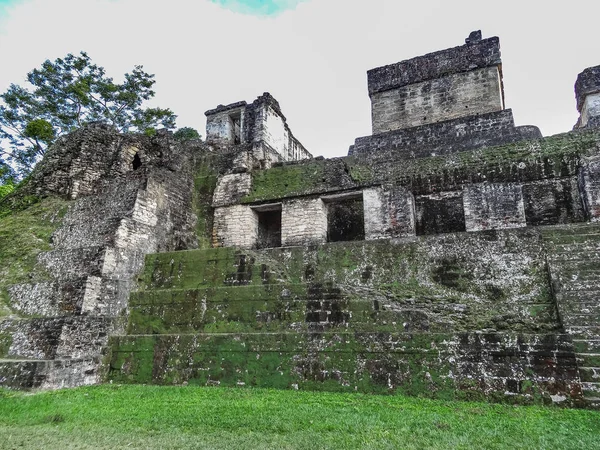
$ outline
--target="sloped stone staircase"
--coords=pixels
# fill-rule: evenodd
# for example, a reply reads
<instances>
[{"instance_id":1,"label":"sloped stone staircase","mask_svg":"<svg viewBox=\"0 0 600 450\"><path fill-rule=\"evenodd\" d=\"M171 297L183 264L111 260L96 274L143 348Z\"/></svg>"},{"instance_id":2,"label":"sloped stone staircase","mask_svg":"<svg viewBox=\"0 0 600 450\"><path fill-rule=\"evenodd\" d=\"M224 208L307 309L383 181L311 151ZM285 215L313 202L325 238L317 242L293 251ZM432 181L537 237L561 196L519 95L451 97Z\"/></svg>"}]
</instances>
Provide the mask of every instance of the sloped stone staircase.
<instances>
[{"instance_id":1,"label":"sloped stone staircase","mask_svg":"<svg viewBox=\"0 0 600 450\"><path fill-rule=\"evenodd\" d=\"M137 274L141 269L146 254L157 250L157 228L171 222L167 220L170 205L160 205L156 191L161 191L162 185L140 174L133 173L119 180L99 184L96 194L78 198L70 207L61 225L53 235L53 250L39 254L31 282L9 287L11 306L20 316L0 323L0 386L15 388L59 388L98 383L102 351L107 345L108 337L125 323L121 319ZM173 204L184 201L174 197ZM156 219L162 214L163 221Z\"/></svg>"},{"instance_id":2,"label":"sloped stone staircase","mask_svg":"<svg viewBox=\"0 0 600 450\"><path fill-rule=\"evenodd\" d=\"M540 253L538 232L514 231L503 233L465 233L461 235L418 238L415 242L393 243L387 241L326 244L312 248L299 247L253 251L220 248L149 255L137 291L131 294L128 326L124 334L111 337L106 360L106 379L116 383L195 384L376 392L393 392L449 398L492 398L525 402L573 401L567 393L576 391L577 366L570 337L557 332L556 318L546 310L555 310L554 302L535 286L548 280L531 257ZM492 263L485 258L494 246L501 246L507 254ZM502 270L534 274L518 281ZM498 322L511 329L491 329ZM469 289L484 285L476 294ZM498 299L502 295L511 296L509 300Z\"/></svg>"},{"instance_id":3,"label":"sloped stone staircase","mask_svg":"<svg viewBox=\"0 0 600 450\"><path fill-rule=\"evenodd\" d=\"M548 265L560 320L565 330L572 338L576 354L581 384L585 400L590 406L600 408L600 224L587 223L543 228L542 233L546 242Z\"/></svg>"}]
</instances>

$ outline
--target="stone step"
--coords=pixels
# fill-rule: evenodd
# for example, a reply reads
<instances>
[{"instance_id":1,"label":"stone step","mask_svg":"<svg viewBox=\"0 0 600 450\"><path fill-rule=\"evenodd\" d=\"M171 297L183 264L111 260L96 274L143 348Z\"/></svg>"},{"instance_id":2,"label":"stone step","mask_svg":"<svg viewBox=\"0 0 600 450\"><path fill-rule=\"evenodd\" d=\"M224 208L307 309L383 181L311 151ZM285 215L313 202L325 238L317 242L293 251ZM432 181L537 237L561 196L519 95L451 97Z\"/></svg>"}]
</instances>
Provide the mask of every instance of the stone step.
<instances>
[{"instance_id":1,"label":"stone step","mask_svg":"<svg viewBox=\"0 0 600 450\"><path fill-rule=\"evenodd\" d=\"M559 292L555 294L558 303L570 304L579 305L588 305L590 308L597 304L600 304L600 290L594 289L589 290L582 290L566 292Z\"/></svg>"},{"instance_id":2,"label":"stone step","mask_svg":"<svg viewBox=\"0 0 600 450\"><path fill-rule=\"evenodd\" d=\"M600 382L600 367L579 367L579 370L581 381L586 382Z\"/></svg>"},{"instance_id":3,"label":"stone step","mask_svg":"<svg viewBox=\"0 0 600 450\"><path fill-rule=\"evenodd\" d=\"M580 367L600 367L600 353L575 353L577 360Z\"/></svg>"},{"instance_id":4,"label":"stone step","mask_svg":"<svg viewBox=\"0 0 600 450\"><path fill-rule=\"evenodd\" d=\"M340 390L368 392L421 392L423 380L427 380L427 388L447 396L469 387L470 392L508 392L512 395L528 394L532 388L549 400L558 388L567 393L578 382L576 360L571 352L558 349L569 340L558 342L555 336L496 334L481 335L476 333L452 334L428 333L244 333L118 336L112 337L108 355L108 379L118 383L152 383L159 384L188 383L227 386L243 385L326 390ZM555 383L559 378L562 388Z\"/></svg>"},{"instance_id":5,"label":"stone step","mask_svg":"<svg viewBox=\"0 0 600 450\"><path fill-rule=\"evenodd\" d=\"M89 276L101 276L106 252L106 247L86 247L84 248L79 248L59 250L54 250L47 252L40 253L38 256L38 262L44 266L51 276L59 280L74 279L85 278Z\"/></svg>"},{"instance_id":6,"label":"stone step","mask_svg":"<svg viewBox=\"0 0 600 450\"><path fill-rule=\"evenodd\" d=\"M547 252L547 259L550 265L559 267L564 264L591 264L599 258L600 251L586 251L583 249L570 249L563 251Z\"/></svg>"},{"instance_id":7,"label":"stone step","mask_svg":"<svg viewBox=\"0 0 600 450\"><path fill-rule=\"evenodd\" d=\"M573 343L575 351L581 353L600 353L600 338L598 337L595 339L582 339L574 338Z\"/></svg>"},{"instance_id":8,"label":"stone step","mask_svg":"<svg viewBox=\"0 0 600 450\"><path fill-rule=\"evenodd\" d=\"M600 335L600 325L596 326L583 326L564 324L565 331L572 336L576 337L578 340L587 339L597 339Z\"/></svg>"},{"instance_id":9,"label":"stone step","mask_svg":"<svg viewBox=\"0 0 600 450\"><path fill-rule=\"evenodd\" d=\"M575 223L566 225L563 224L540 227L540 230L543 237L548 239L559 238L562 236L568 236L573 234L596 233L600 233L600 224L592 222L583 222L579 223Z\"/></svg>"},{"instance_id":10,"label":"stone step","mask_svg":"<svg viewBox=\"0 0 600 450\"><path fill-rule=\"evenodd\" d=\"M583 245L588 245L596 243L600 243L600 232L597 230L590 230L585 232L579 231L570 235L562 234L564 235L556 235L551 237L547 236L543 236L549 246Z\"/></svg>"},{"instance_id":11,"label":"stone step","mask_svg":"<svg viewBox=\"0 0 600 450\"><path fill-rule=\"evenodd\" d=\"M66 279L59 282L44 282L13 285L7 288L9 294L11 307L16 311L23 315L45 316L48 317L71 314L80 314L87 283L87 278L77 278L75 279Z\"/></svg>"},{"instance_id":12,"label":"stone step","mask_svg":"<svg viewBox=\"0 0 600 450\"><path fill-rule=\"evenodd\" d=\"M17 319L7 319L0 323L0 346L4 350L0 357L23 359L49 360L57 358L94 358L100 355L102 349L108 341L108 336L117 329L117 321L113 318L102 316L60 316L56 317Z\"/></svg>"},{"instance_id":13,"label":"stone step","mask_svg":"<svg viewBox=\"0 0 600 450\"><path fill-rule=\"evenodd\" d=\"M594 280L574 280L560 280L558 286L558 292L567 294L573 292L584 291L588 292L590 291L597 292L600 287L600 281Z\"/></svg>"},{"instance_id":14,"label":"stone step","mask_svg":"<svg viewBox=\"0 0 600 450\"><path fill-rule=\"evenodd\" d=\"M579 260L555 261L549 263L551 270L556 271L560 274L566 273L570 275L574 274L583 273L589 275L597 274L600 270L599 264L597 259L592 259L588 260Z\"/></svg>"},{"instance_id":15,"label":"stone step","mask_svg":"<svg viewBox=\"0 0 600 450\"><path fill-rule=\"evenodd\" d=\"M0 387L15 389L57 389L96 384L100 381L100 359L53 359L49 360L23 359L0 359Z\"/></svg>"},{"instance_id":16,"label":"stone step","mask_svg":"<svg viewBox=\"0 0 600 450\"><path fill-rule=\"evenodd\" d=\"M561 298L563 299L558 300L558 306L560 313L563 317L563 318L567 315L589 315L600 316L600 304L597 302L591 302L581 301L577 299Z\"/></svg>"},{"instance_id":17,"label":"stone step","mask_svg":"<svg viewBox=\"0 0 600 450\"><path fill-rule=\"evenodd\" d=\"M584 398L589 400L592 399L596 399L600 397L600 382L581 382L581 386ZM595 401L597 400L592 400Z\"/></svg>"},{"instance_id":18,"label":"stone step","mask_svg":"<svg viewBox=\"0 0 600 450\"><path fill-rule=\"evenodd\" d=\"M273 264L259 263L252 254L231 248L213 248L211 249L184 251L165 254L153 254L146 259L145 271L140 278L142 290L161 289L190 289L208 287L233 286L272 284L281 284L281 274Z\"/></svg>"},{"instance_id":19,"label":"stone step","mask_svg":"<svg viewBox=\"0 0 600 450\"><path fill-rule=\"evenodd\" d=\"M96 213L95 217L102 217L102 220L86 221L79 221L71 226L67 224L63 224L53 235L53 243L55 248L63 250L90 247L101 247L114 245L115 239L115 232L119 227L123 219L120 217L103 217Z\"/></svg>"},{"instance_id":20,"label":"stone step","mask_svg":"<svg viewBox=\"0 0 600 450\"><path fill-rule=\"evenodd\" d=\"M129 305L130 312L128 330L131 334L187 332L279 331L289 329L300 331L345 328L355 331L439 331L464 329L464 323L472 312L466 305L459 305L444 298L437 300L430 298L421 303L416 299L409 302L395 301L384 298L370 299L365 295L345 293L335 286L315 284L284 284L280 285L248 285L244 286L142 291L131 294ZM555 321L556 312L554 303L526 303L519 306L519 313L525 321L534 316L539 322L550 323Z\"/></svg>"}]
</instances>

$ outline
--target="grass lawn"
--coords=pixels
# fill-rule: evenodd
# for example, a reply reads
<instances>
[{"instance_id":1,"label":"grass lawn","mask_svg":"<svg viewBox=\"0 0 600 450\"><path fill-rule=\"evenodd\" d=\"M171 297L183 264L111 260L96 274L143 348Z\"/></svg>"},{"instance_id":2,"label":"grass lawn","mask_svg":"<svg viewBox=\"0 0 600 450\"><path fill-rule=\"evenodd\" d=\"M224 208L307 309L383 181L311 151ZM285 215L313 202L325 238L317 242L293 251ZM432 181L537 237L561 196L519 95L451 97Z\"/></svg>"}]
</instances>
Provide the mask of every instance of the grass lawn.
<instances>
[{"instance_id":1,"label":"grass lawn","mask_svg":"<svg viewBox=\"0 0 600 450\"><path fill-rule=\"evenodd\" d=\"M514 449L600 449L600 412L591 411L462 402L440 401L394 396L381 396L240 388L169 387L106 385L33 394L0 390L0 448L62 448L143 448L278 449L293 448L314 450L324 448L457 449L501 448Z\"/></svg>"}]
</instances>

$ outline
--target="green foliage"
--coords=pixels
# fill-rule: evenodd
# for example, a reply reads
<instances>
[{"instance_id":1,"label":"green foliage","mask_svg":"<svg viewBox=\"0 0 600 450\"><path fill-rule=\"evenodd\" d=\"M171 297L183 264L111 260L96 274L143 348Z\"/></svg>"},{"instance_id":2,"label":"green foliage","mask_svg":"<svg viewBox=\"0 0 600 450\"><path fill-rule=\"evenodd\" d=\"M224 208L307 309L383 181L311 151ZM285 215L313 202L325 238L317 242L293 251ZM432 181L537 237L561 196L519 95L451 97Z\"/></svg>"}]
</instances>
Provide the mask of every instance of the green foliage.
<instances>
[{"instance_id":1,"label":"green foliage","mask_svg":"<svg viewBox=\"0 0 600 450\"><path fill-rule=\"evenodd\" d=\"M404 397L256 389L233 389L198 387L171 387L106 385L31 394L11 391L0 391L0 432L5 448L193 448L234 449L238 448L335 449L359 448L364 449L534 449L540 448L585 449L598 448L599 412L593 411L502 405L471 402L437 401Z\"/></svg>"},{"instance_id":2,"label":"green foliage","mask_svg":"<svg viewBox=\"0 0 600 450\"><path fill-rule=\"evenodd\" d=\"M131 73L126 73L123 83L115 83L112 78L106 76L104 68L97 66L84 51L77 55L69 54L52 62L48 60L27 75L29 85L25 87L13 84L0 97L0 166L16 167L20 175L28 174L56 138L88 123L96 121L108 122L120 132L134 131L143 132L157 127L174 128L176 116L168 109L143 107L144 102L153 97L154 76L143 71L141 66L135 66Z\"/></svg>"},{"instance_id":3,"label":"green foliage","mask_svg":"<svg viewBox=\"0 0 600 450\"><path fill-rule=\"evenodd\" d=\"M188 127L183 127L174 132L174 139L178 141L183 142L194 139L201 139L201 135L194 128Z\"/></svg>"},{"instance_id":4,"label":"green foliage","mask_svg":"<svg viewBox=\"0 0 600 450\"><path fill-rule=\"evenodd\" d=\"M14 183L12 181L8 181L4 184L0 185L0 200L1 200L8 195L14 191L15 187Z\"/></svg>"}]
</instances>

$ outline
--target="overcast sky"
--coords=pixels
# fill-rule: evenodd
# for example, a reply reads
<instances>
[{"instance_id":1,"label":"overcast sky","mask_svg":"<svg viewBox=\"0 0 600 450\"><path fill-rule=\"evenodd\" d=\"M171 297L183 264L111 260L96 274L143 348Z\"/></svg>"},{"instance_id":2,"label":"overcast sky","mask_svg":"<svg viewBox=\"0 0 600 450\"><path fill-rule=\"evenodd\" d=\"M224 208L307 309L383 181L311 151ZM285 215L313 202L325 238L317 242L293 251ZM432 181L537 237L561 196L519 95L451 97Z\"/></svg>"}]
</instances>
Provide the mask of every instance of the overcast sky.
<instances>
[{"instance_id":1,"label":"overcast sky","mask_svg":"<svg viewBox=\"0 0 600 450\"><path fill-rule=\"evenodd\" d=\"M0 0L0 92L4 92L10 83L24 84L26 73L46 60L85 50L97 64L105 67L109 76L119 79L136 64L142 64L145 70L157 76L155 105L171 108L178 116L178 126L191 126L204 133L204 110L243 99L250 102L267 90L278 100L293 132L314 155L344 156L356 137L370 134L370 106L366 83L366 70L461 44L470 31L481 28L484 37L500 36L502 54L506 103L513 111L517 125L534 124L547 136L570 130L577 119L573 89L577 74L589 66L600 65L600 40L599 33L600 1L515 1L450 0L407 2L396 0L178 0Z\"/></svg>"}]
</instances>

